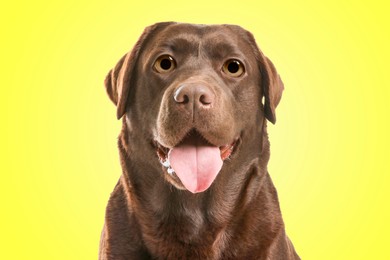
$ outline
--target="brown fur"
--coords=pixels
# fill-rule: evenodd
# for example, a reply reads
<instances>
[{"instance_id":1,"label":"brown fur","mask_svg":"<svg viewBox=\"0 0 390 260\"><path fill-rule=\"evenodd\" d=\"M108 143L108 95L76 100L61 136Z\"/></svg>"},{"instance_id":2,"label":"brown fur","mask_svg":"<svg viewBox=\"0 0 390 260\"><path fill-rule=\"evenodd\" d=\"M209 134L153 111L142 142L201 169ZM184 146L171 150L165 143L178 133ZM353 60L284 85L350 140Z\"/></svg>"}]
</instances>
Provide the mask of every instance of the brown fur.
<instances>
[{"instance_id":1,"label":"brown fur","mask_svg":"<svg viewBox=\"0 0 390 260\"><path fill-rule=\"evenodd\" d=\"M211 26L169 23L159 23L145 29L132 51L125 55L108 75L105 82L109 97L117 106L117 118L123 117L123 126L118 142L123 173L109 200L101 239L99 260L144 259L244 259L287 260L300 259L286 235L275 188L267 171L270 151L265 119L275 123L275 109L281 98L283 85L273 65L258 48L252 35L240 27L231 25L217 25ZM222 169L211 187L204 192L193 194L183 188L179 180L168 175L160 163L156 152L155 141L170 148L176 145L191 129L195 129L211 143L218 147L226 144L238 137L237 146L229 159L224 161ZM212 97L212 106L204 107L198 104L185 107L177 104L172 97L180 86L191 88L204 87ZM245 76L232 78L221 72L221 64L229 58L240 58L245 65ZM153 64L159 55L167 53L176 58L177 66L173 72L160 74L153 71ZM264 96L264 105L260 102Z\"/></svg>"}]
</instances>

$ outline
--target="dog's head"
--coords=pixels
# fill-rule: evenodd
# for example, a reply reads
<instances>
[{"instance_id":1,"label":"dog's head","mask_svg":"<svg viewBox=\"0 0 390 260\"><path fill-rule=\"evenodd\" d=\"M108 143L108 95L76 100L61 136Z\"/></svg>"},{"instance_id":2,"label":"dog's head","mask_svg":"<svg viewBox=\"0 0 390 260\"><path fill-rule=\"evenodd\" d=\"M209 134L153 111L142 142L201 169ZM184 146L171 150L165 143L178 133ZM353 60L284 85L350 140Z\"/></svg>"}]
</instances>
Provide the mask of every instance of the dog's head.
<instances>
[{"instance_id":1,"label":"dog's head","mask_svg":"<svg viewBox=\"0 0 390 260\"><path fill-rule=\"evenodd\" d=\"M145 29L132 51L125 55L109 73L105 81L107 93L116 106L118 119L125 115L130 131L137 132L133 136L154 143L155 159L163 164L165 177L178 188L187 189L194 193L206 190L212 183L229 157L232 162L239 146L252 145L260 136L264 117L274 124L276 120L275 109L281 98L283 85L272 63L258 48L252 35L247 31L238 26L228 25L200 25L169 23L158 23Z\"/></svg>"}]
</instances>

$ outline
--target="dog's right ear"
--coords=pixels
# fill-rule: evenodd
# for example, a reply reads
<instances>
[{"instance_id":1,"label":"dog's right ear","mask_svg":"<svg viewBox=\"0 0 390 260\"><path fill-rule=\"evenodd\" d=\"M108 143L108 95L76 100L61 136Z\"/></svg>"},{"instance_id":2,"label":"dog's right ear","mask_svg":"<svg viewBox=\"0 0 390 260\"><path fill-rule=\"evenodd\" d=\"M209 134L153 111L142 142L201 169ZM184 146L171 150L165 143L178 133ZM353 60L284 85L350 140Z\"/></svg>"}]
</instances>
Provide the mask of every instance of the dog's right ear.
<instances>
[{"instance_id":1,"label":"dog's right ear","mask_svg":"<svg viewBox=\"0 0 390 260\"><path fill-rule=\"evenodd\" d=\"M166 22L162 23L158 23L148 27L146 27L143 33L131 51L122 57L113 69L111 69L105 79L105 85L108 96L117 107L117 118L120 119L126 112L128 105L128 100L129 94L133 84L135 84L134 72L135 66L137 63L140 53L142 49L151 37L151 35L173 23L174 22Z\"/></svg>"},{"instance_id":2,"label":"dog's right ear","mask_svg":"<svg viewBox=\"0 0 390 260\"><path fill-rule=\"evenodd\" d=\"M117 84L117 80L119 72L122 67L123 63L125 59L126 55L124 55L119 61L114 68L110 70L106 77L104 82L106 89L108 95L112 102L116 105L118 104L118 99Z\"/></svg>"}]
</instances>

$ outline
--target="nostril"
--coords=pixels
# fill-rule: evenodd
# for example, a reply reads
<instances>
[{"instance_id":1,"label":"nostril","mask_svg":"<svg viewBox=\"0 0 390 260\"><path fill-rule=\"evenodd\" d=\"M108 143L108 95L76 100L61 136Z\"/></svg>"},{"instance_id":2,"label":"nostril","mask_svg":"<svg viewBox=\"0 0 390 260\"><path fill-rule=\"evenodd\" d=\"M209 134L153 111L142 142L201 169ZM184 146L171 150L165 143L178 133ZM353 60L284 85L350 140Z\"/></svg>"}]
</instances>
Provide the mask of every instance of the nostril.
<instances>
[{"instance_id":1,"label":"nostril","mask_svg":"<svg viewBox=\"0 0 390 260\"><path fill-rule=\"evenodd\" d=\"M212 102L212 97L211 99L210 95L206 95L204 94L200 96L199 101L204 105L210 105Z\"/></svg>"},{"instance_id":2,"label":"nostril","mask_svg":"<svg viewBox=\"0 0 390 260\"><path fill-rule=\"evenodd\" d=\"M175 91L174 95L174 99L177 103L181 103L186 104L189 102L189 98L187 94L182 89L182 87L181 87L176 91Z\"/></svg>"},{"instance_id":3,"label":"nostril","mask_svg":"<svg viewBox=\"0 0 390 260\"><path fill-rule=\"evenodd\" d=\"M185 104L189 102L189 99L187 95L176 95L175 94L174 99L177 103L181 103Z\"/></svg>"},{"instance_id":4,"label":"nostril","mask_svg":"<svg viewBox=\"0 0 390 260\"><path fill-rule=\"evenodd\" d=\"M187 104L189 101L189 97L187 95L183 95L183 96L180 102L179 103Z\"/></svg>"}]
</instances>

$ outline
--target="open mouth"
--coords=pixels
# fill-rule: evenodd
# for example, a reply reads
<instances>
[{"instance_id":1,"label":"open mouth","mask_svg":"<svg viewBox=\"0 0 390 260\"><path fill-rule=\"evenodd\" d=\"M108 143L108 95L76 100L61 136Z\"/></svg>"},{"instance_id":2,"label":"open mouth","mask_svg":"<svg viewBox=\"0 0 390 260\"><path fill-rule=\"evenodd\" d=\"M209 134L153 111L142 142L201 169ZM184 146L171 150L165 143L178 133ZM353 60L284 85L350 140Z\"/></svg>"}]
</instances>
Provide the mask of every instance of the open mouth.
<instances>
[{"instance_id":1,"label":"open mouth","mask_svg":"<svg viewBox=\"0 0 390 260\"><path fill-rule=\"evenodd\" d=\"M236 148L238 139L234 140L232 143L221 146L215 146L204 138L200 133L195 130L191 130L179 144L172 148L167 148L156 142L157 154L161 163L167 170L167 172L176 183L180 182L186 189L194 193L201 192L209 188L221 169L224 161L229 158L234 152Z\"/></svg>"}]
</instances>

